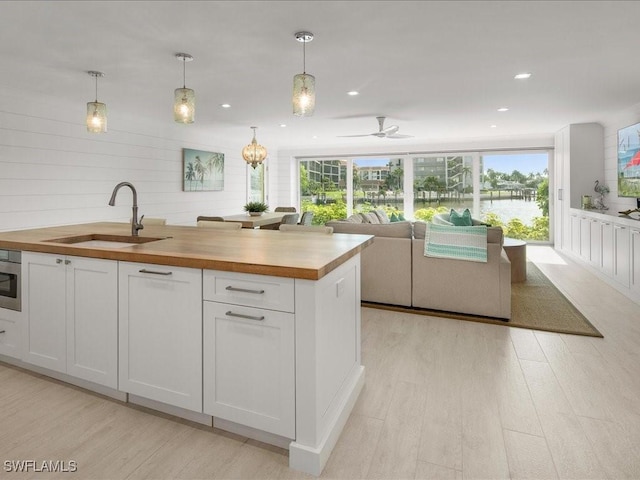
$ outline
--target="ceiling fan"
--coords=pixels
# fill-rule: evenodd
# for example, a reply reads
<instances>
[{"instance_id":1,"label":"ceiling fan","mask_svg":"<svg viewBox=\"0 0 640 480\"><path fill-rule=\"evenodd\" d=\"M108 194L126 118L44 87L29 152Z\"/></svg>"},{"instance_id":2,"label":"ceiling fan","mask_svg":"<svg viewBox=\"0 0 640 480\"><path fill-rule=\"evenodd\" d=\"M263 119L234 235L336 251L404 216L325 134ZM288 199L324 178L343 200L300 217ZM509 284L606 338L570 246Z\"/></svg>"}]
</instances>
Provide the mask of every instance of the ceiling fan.
<instances>
[{"instance_id":1,"label":"ceiling fan","mask_svg":"<svg viewBox=\"0 0 640 480\"><path fill-rule=\"evenodd\" d=\"M375 136L381 138L391 138L395 139L406 138L414 138L410 135L406 135L398 134L399 127L397 125L393 125L385 128L384 124L386 117L382 116L375 117L377 118L379 125L379 131L374 133L354 135L343 135L338 137L358 137Z\"/></svg>"}]
</instances>

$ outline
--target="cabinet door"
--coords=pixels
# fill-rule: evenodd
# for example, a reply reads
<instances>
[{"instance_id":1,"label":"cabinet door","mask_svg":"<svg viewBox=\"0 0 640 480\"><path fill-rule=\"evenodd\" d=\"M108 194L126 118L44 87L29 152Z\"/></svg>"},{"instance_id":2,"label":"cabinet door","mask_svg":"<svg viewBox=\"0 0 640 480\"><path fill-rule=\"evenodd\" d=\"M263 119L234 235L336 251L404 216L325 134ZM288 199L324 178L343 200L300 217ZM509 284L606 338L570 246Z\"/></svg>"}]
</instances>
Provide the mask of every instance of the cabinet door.
<instances>
[{"instance_id":1,"label":"cabinet door","mask_svg":"<svg viewBox=\"0 0 640 480\"><path fill-rule=\"evenodd\" d=\"M601 268L602 250L602 223L596 219L590 219L589 228L590 229L589 236L590 243L589 248L589 262L597 268Z\"/></svg>"},{"instance_id":2,"label":"cabinet door","mask_svg":"<svg viewBox=\"0 0 640 480\"><path fill-rule=\"evenodd\" d=\"M627 227L619 225L614 225L614 279L621 284L628 288L630 279L630 243L629 230Z\"/></svg>"},{"instance_id":3,"label":"cabinet door","mask_svg":"<svg viewBox=\"0 0 640 480\"><path fill-rule=\"evenodd\" d=\"M631 262L631 271L630 286L631 290L637 294L640 294L640 230L636 229L630 229Z\"/></svg>"},{"instance_id":4,"label":"cabinet door","mask_svg":"<svg viewBox=\"0 0 640 480\"><path fill-rule=\"evenodd\" d=\"M116 389L118 386L117 381L118 349L117 345L118 319L118 298L117 281L118 263L114 261L79 257L67 257L65 261L66 265L66 292L67 374Z\"/></svg>"},{"instance_id":5,"label":"cabinet door","mask_svg":"<svg viewBox=\"0 0 640 480\"><path fill-rule=\"evenodd\" d=\"M581 234L580 221L580 217L575 214L571 214L570 219L571 245L571 249L572 253L579 256L580 255L581 241L580 232Z\"/></svg>"},{"instance_id":6,"label":"cabinet door","mask_svg":"<svg viewBox=\"0 0 640 480\"><path fill-rule=\"evenodd\" d=\"M22 261L22 270L23 282L22 286L24 317L23 343L24 347L23 361L59 372L66 372L66 363L65 302L66 296L64 256L49 254L23 252Z\"/></svg>"},{"instance_id":7,"label":"cabinet door","mask_svg":"<svg viewBox=\"0 0 640 480\"><path fill-rule=\"evenodd\" d=\"M590 248L591 250L591 219L587 217L580 217L580 255L585 261L590 261L591 255Z\"/></svg>"},{"instance_id":8,"label":"cabinet door","mask_svg":"<svg viewBox=\"0 0 640 480\"><path fill-rule=\"evenodd\" d=\"M119 389L143 397L198 412L202 412L202 271L197 269L120 262L119 267Z\"/></svg>"},{"instance_id":9,"label":"cabinet door","mask_svg":"<svg viewBox=\"0 0 640 480\"><path fill-rule=\"evenodd\" d=\"M614 268L614 250L613 225L609 222L602 222L601 229L602 235L601 266L602 270L607 276L612 277Z\"/></svg>"},{"instance_id":10,"label":"cabinet door","mask_svg":"<svg viewBox=\"0 0 640 480\"><path fill-rule=\"evenodd\" d=\"M290 438L295 438L295 389L294 314L211 302L204 302L204 412L213 416Z\"/></svg>"}]
</instances>

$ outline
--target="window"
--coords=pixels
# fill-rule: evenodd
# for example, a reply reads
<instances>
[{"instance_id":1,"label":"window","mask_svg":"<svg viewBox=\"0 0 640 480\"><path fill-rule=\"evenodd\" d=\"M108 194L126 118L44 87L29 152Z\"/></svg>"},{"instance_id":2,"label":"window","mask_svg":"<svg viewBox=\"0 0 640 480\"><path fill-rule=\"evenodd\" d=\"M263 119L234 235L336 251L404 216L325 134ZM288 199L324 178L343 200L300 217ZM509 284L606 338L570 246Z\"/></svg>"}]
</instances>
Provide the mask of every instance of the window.
<instances>
[{"instance_id":1,"label":"window","mask_svg":"<svg viewBox=\"0 0 640 480\"><path fill-rule=\"evenodd\" d=\"M265 164L261 163L254 168L248 167L248 181L249 185L248 192L248 202L266 202L265 185Z\"/></svg>"},{"instance_id":2,"label":"window","mask_svg":"<svg viewBox=\"0 0 640 480\"><path fill-rule=\"evenodd\" d=\"M503 152L430 153L394 156L350 157L327 159L299 159L300 177L299 187L301 211L314 211L314 224L322 224L333 219L343 219L355 212L366 212L380 207L391 217L392 213L403 214L404 218L430 221L434 213L470 208L473 217L503 228L506 236L533 241L549 241L549 151L510 151Z\"/></svg>"}]
</instances>

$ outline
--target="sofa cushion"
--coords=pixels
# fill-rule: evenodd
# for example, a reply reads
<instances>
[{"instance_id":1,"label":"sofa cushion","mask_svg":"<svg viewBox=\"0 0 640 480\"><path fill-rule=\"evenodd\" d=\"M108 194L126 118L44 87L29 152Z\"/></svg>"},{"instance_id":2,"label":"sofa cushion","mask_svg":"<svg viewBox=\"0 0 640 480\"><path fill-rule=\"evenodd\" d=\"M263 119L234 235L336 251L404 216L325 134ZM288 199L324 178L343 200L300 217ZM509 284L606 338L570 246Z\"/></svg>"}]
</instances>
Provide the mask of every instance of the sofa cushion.
<instances>
[{"instance_id":1,"label":"sofa cushion","mask_svg":"<svg viewBox=\"0 0 640 480\"><path fill-rule=\"evenodd\" d=\"M381 223L378 216L373 212L369 212L367 213L362 213L363 218L365 218L368 220L364 223L376 224L380 224Z\"/></svg>"},{"instance_id":2,"label":"sofa cushion","mask_svg":"<svg viewBox=\"0 0 640 480\"><path fill-rule=\"evenodd\" d=\"M330 221L325 224L334 228L334 233L341 233L358 234L371 235L383 237L404 238L412 238L412 225L410 221L400 222L395 222L387 224L369 224L365 223L359 224L355 224L344 221Z\"/></svg>"},{"instance_id":3,"label":"sofa cushion","mask_svg":"<svg viewBox=\"0 0 640 480\"><path fill-rule=\"evenodd\" d=\"M362 216L359 214L353 214L346 219L347 222L359 224L364 222L363 221Z\"/></svg>"},{"instance_id":4,"label":"sofa cushion","mask_svg":"<svg viewBox=\"0 0 640 480\"><path fill-rule=\"evenodd\" d=\"M390 220L385 211L383 210L378 209L373 211L378 218L380 224L386 224L390 223Z\"/></svg>"},{"instance_id":5,"label":"sofa cushion","mask_svg":"<svg viewBox=\"0 0 640 480\"><path fill-rule=\"evenodd\" d=\"M413 232L414 238L419 239L425 239L426 231L426 227L427 223L424 221L415 221L413 227Z\"/></svg>"},{"instance_id":6,"label":"sofa cushion","mask_svg":"<svg viewBox=\"0 0 640 480\"><path fill-rule=\"evenodd\" d=\"M460 213L453 209L451 209L450 214L450 222L455 226L472 226L473 224L470 210L467 208L461 213Z\"/></svg>"}]
</instances>

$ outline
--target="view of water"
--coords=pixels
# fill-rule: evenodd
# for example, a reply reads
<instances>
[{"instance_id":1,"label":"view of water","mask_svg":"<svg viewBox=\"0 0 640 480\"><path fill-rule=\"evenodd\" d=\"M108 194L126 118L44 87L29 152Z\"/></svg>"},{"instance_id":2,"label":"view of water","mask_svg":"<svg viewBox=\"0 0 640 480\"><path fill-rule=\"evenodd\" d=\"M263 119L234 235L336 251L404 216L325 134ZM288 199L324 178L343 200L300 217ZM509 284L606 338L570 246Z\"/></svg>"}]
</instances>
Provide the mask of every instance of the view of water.
<instances>
[{"instance_id":1,"label":"view of water","mask_svg":"<svg viewBox=\"0 0 640 480\"><path fill-rule=\"evenodd\" d=\"M533 217L542 217L542 212L535 201L527 201L520 199L482 200L480 202L481 217L488 212L492 212L498 215L505 224L512 218L518 218L526 225L532 225ZM464 205L456 202L451 203L443 201L440 206L457 209L466 208ZM416 202L414 209L423 208L421 202ZM471 210L471 201L469 200L467 204ZM432 203L432 206L436 206L436 203Z\"/></svg>"}]
</instances>

